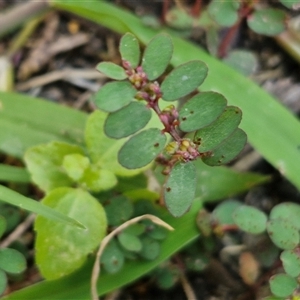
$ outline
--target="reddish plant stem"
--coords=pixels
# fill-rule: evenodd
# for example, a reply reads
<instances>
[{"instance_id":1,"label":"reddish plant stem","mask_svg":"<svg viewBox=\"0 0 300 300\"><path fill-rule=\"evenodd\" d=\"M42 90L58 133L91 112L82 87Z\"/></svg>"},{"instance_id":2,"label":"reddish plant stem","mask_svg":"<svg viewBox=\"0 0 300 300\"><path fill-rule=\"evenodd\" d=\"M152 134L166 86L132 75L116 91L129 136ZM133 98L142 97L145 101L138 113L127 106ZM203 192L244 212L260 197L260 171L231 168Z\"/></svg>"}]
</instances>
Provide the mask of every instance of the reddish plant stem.
<instances>
[{"instance_id":1,"label":"reddish plant stem","mask_svg":"<svg viewBox=\"0 0 300 300\"><path fill-rule=\"evenodd\" d=\"M201 14L202 10L202 0L196 0L194 5L191 11L191 15L196 18L199 18Z\"/></svg>"}]
</instances>

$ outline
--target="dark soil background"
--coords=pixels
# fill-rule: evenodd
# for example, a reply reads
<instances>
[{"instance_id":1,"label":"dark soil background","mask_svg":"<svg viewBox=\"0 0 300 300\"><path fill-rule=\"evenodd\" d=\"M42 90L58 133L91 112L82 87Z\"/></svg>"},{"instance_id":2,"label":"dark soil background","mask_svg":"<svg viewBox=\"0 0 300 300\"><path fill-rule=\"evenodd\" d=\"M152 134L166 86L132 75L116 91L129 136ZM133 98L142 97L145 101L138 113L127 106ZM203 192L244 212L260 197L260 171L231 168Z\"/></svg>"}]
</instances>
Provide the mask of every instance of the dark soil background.
<instances>
[{"instance_id":1,"label":"dark soil background","mask_svg":"<svg viewBox=\"0 0 300 300\"><path fill-rule=\"evenodd\" d=\"M91 112L94 108L89 98L108 80L93 69L99 61L108 60L119 64L118 43L120 36L104 28L70 14L59 12L53 12L47 14L21 48L12 55L16 75L15 84L16 91L23 92L33 96L45 98L58 103ZM189 272L186 279L199 300L246 300L261 299L268 294L268 277L280 269L276 258L270 266L262 266L256 255L268 247L266 239L238 233L230 233L215 241L216 246L211 253L211 261L203 272ZM257 71L250 77L285 105L297 116L300 111L300 65L280 47L274 39L255 34L243 25L230 47L247 49L256 55L258 64ZM285 201L300 202L300 193L254 150L248 145L239 159L232 164L236 169L253 171L271 175L272 179L269 183L251 190L238 198L258 208L268 213L275 204ZM105 299L141 300L145 299L168 299L177 300L186 299L189 294L182 279L171 290L163 290L158 287L153 277L149 276L121 290L109 295ZM114 0L115 4L131 11L141 17L149 16L164 19L164 1L152 0ZM19 289L41 279L33 263L32 249L29 255L29 268L21 281L12 281L8 292ZM204 31L193 29L188 36L193 41L206 48ZM0 55L4 55L17 33L13 33L0 40ZM260 274L252 281L241 270L242 263L248 264L248 268ZM27 247L32 247L33 239L32 227L22 238ZM21 2L13 0L0 0L0 11ZM184 254L179 254L170 261L179 265L184 258ZM271 5L279 6L277 1L270 1ZM203 247L203 241L198 241L198 248ZM193 5L195 1L186 1L186 5ZM6 162L12 158L1 157ZM77 74L73 69L82 69ZM39 193L32 186L32 192ZM299 12L291 12L293 16ZM176 5L171 2L169 7Z\"/></svg>"}]
</instances>

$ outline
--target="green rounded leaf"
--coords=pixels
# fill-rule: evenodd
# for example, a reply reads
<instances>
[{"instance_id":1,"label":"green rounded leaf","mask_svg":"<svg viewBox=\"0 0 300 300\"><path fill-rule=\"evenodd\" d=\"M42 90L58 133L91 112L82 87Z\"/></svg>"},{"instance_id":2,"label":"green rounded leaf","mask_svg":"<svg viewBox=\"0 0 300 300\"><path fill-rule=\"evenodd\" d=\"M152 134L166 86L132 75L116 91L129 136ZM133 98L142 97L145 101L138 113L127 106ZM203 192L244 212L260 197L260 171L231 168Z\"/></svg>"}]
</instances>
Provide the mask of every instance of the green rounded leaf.
<instances>
[{"instance_id":1,"label":"green rounded leaf","mask_svg":"<svg viewBox=\"0 0 300 300\"><path fill-rule=\"evenodd\" d=\"M120 52L123 60L129 62L132 68L136 68L138 66L140 59L140 48L139 43L137 39L134 35L130 33L126 33L121 39L119 47Z\"/></svg>"},{"instance_id":2,"label":"green rounded leaf","mask_svg":"<svg viewBox=\"0 0 300 300\"><path fill-rule=\"evenodd\" d=\"M279 9L269 8L265 8L267 9L256 10L252 15L248 17L247 21L248 25L251 29L257 33L271 36L276 35L284 31L285 29L285 22L286 16L285 12Z\"/></svg>"},{"instance_id":3,"label":"green rounded leaf","mask_svg":"<svg viewBox=\"0 0 300 300\"><path fill-rule=\"evenodd\" d=\"M99 109L109 112L113 112L129 104L134 98L136 91L132 85L128 82L120 81L121 82L111 82L107 83L94 95L94 99L95 103Z\"/></svg>"},{"instance_id":4,"label":"green rounded leaf","mask_svg":"<svg viewBox=\"0 0 300 300\"><path fill-rule=\"evenodd\" d=\"M146 73L149 80L156 80L159 76L163 74L170 62L172 56L173 50L173 46L171 38L165 34L159 34L154 37L148 44L145 50L142 60L142 66L145 73Z\"/></svg>"},{"instance_id":5,"label":"green rounded leaf","mask_svg":"<svg viewBox=\"0 0 300 300\"><path fill-rule=\"evenodd\" d=\"M168 210L173 216L178 217L182 216L190 207L195 197L196 185L196 170L195 166L193 162L189 162L187 163L179 163L174 166L169 175L165 184L164 189L164 200Z\"/></svg>"},{"instance_id":6,"label":"green rounded leaf","mask_svg":"<svg viewBox=\"0 0 300 300\"><path fill-rule=\"evenodd\" d=\"M146 226L144 224L140 223L136 223L131 225L122 231L124 232L122 233L125 233L133 235L138 236L145 232L146 228Z\"/></svg>"},{"instance_id":7,"label":"green rounded leaf","mask_svg":"<svg viewBox=\"0 0 300 300\"><path fill-rule=\"evenodd\" d=\"M80 267L86 261L87 255L91 253L100 243L106 233L107 223L105 211L99 202L87 192L80 189L63 188L59 188L50 192L42 201L42 203L49 206L66 215L75 219L84 225L87 229L82 229L67 225L38 216L35 223L35 228L37 235L35 247L36 251L36 262L42 275L49 280L58 278L67 275Z\"/></svg>"},{"instance_id":8,"label":"green rounded leaf","mask_svg":"<svg viewBox=\"0 0 300 300\"><path fill-rule=\"evenodd\" d=\"M120 225L126 221L132 216L133 212L133 206L132 204L127 197L126 197L122 195L109 199L108 204L104 206L105 210L107 216L108 224L112 226L118 226Z\"/></svg>"},{"instance_id":9,"label":"green rounded leaf","mask_svg":"<svg viewBox=\"0 0 300 300\"><path fill-rule=\"evenodd\" d=\"M288 250L293 249L299 244L299 240L300 238L298 229L292 225L289 221L290 220L278 219L272 219L268 221L267 226L267 230L270 238L274 244L278 247L282 249Z\"/></svg>"},{"instance_id":10,"label":"green rounded leaf","mask_svg":"<svg viewBox=\"0 0 300 300\"><path fill-rule=\"evenodd\" d=\"M285 202L275 206L271 211L270 214L270 219L279 219L277 218L288 220L290 224L291 224L299 230L300 230L300 205L295 203L289 202Z\"/></svg>"},{"instance_id":11,"label":"green rounded leaf","mask_svg":"<svg viewBox=\"0 0 300 300\"><path fill-rule=\"evenodd\" d=\"M122 251L117 244L115 240L111 240L104 250L104 251L101 257L101 263L107 272L112 274L117 272L123 267L124 261L125 260L124 255Z\"/></svg>"},{"instance_id":12,"label":"green rounded leaf","mask_svg":"<svg viewBox=\"0 0 300 300\"><path fill-rule=\"evenodd\" d=\"M152 162L155 157L163 150L166 142L166 136L159 129L155 128L150 128L139 133L129 139L123 146L120 150L118 156L119 163L123 166L129 169L133 169L140 168Z\"/></svg>"},{"instance_id":13,"label":"green rounded leaf","mask_svg":"<svg viewBox=\"0 0 300 300\"><path fill-rule=\"evenodd\" d=\"M138 102L131 102L130 104L113 113L109 114L106 120L104 129L107 136L118 139L121 138L126 137L136 132L145 127L151 118L151 111L144 103Z\"/></svg>"},{"instance_id":14,"label":"green rounded leaf","mask_svg":"<svg viewBox=\"0 0 300 300\"><path fill-rule=\"evenodd\" d=\"M267 221L267 217L265 213L261 211L256 208L246 205L241 205L235 209L232 215L234 221L236 225L238 225L240 229L249 233L255 234L259 234L265 231L266 229Z\"/></svg>"},{"instance_id":15,"label":"green rounded leaf","mask_svg":"<svg viewBox=\"0 0 300 300\"><path fill-rule=\"evenodd\" d=\"M181 131L190 132L197 130L210 124L218 118L224 110L226 106L227 102L224 96L218 93L212 92L204 92L196 95L183 105L179 112L180 127Z\"/></svg>"},{"instance_id":16,"label":"green rounded leaf","mask_svg":"<svg viewBox=\"0 0 300 300\"><path fill-rule=\"evenodd\" d=\"M4 271L9 273L16 274L20 273L25 270L26 266L26 260L23 254L22 254L18 251L14 249L8 248L2 248L4 249L0 249L0 268Z\"/></svg>"},{"instance_id":17,"label":"green rounded leaf","mask_svg":"<svg viewBox=\"0 0 300 300\"><path fill-rule=\"evenodd\" d=\"M236 200L226 200L220 204L213 210L212 214L214 222L221 225L225 224L227 225L231 225L236 224L233 217L233 213L235 209L242 205L242 203Z\"/></svg>"},{"instance_id":18,"label":"green rounded leaf","mask_svg":"<svg viewBox=\"0 0 300 300\"><path fill-rule=\"evenodd\" d=\"M297 249L290 250L286 250L281 253L280 258L283 264L283 267L286 273L291 276L294 277L296 277L300 275L300 255L299 248L295 248Z\"/></svg>"},{"instance_id":19,"label":"green rounded leaf","mask_svg":"<svg viewBox=\"0 0 300 300\"><path fill-rule=\"evenodd\" d=\"M0 217L0 239L5 232L6 230L6 220L1 214ZM3 213L2 210L1 213Z\"/></svg>"},{"instance_id":20,"label":"green rounded leaf","mask_svg":"<svg viewBox=\"0 0 300 300\"><path fill-rule=\"evenodd\" d=\"M108 77L112 79L119 80L123 80L127 78L127 75L125 71L122 67L111 62L100 62L96 67L96 69Z\"/></svg>"},{"instance_id":21,"label":"green rounded leaf","mask_svg":"<svg viewBox=\"0 0 300 300\"><path fill-rule=\"evenodd\" d=\"M294 278L286 274L279 274L272 276L269 281L271 291L275 296L282 297L287 297L291 295L297 287L297 280Z\"/></svg>"},{"instance_id":22,"label":"green rounded leaf","mask_svg":"<svg viewBox=\"0 0 300 300\"><path fill-rule=\"evenodd\" d=\"M64 156L62 164L63 167L66 171L67 175L75 181L77 181L82 177L83 177L85 170L89 167L90 163L89 159L86 157L80 154L74 153L76 154L71 154Z\"/></svg>"},{"instance_id":23,"label":"green rounded leaf","mask_svg":"<svg viewBox=\"0 0 300 300\"><path fill-rule=\"evenodd\" d=\"M199 130L195 133L194 140L198 144L200 144L198 149L200 152L204 152L209 151L213 149L218 146L221 142L231 135L237 128L240 122L242 117L242 113L240 109L234 106L227 106L224 111L214 122L207 126Z\"/></svg>"},{"instance_id":24,"label":"green rounded leaf","mask_svg":"<svg viewBox=\"0 0 300 300\"><path fill-rule=\"evenodd\" d=\"M5 291L7 284L7 278L5 272L2 270L0 270L0 295Z\"/></svg>"},{"instance_id":25,"label":"green rounded leaf","mask_svg":"<svg viewBox=\"0 0 300 300\"><path fill-rule=\"evenodd\" d=\"M123 232L118 235L118 240L119 242L124 248L125 249L129 251L138 252L142 249L142 244L140 239L135 235L130 234L125 232Z\"/></svg>"},{"instance_id":26,"label":"green rounded leaf","mask_svg":"<svg viewBox=\"0 0 300 300\"><path fill-rule=\"evenodd\" d=\"M247 141L247 137L244 131L239 128L220 144L215 148L211 151L211 156L209 156L205 157L201 160L208 165L214 166L228 163L229 162L235 158L243 149Z\"/></svg>"},{"instance_id":27,"label":"green rounded leaf","mask_svg":"<svg viewBox=\"0 0 300 300\"><path fill-rule=\"evenodd\" d=\"M207 75L208 70L206 64L201 61L196 60L190 61L177 67L171 71L164 80L161 85L161 90L163 94L162 98L167 101L173 101L187 95L196 89L203 82Z\"/></svg>"},{"instance_id":28,"label":"green rounded leaf","mask_svg":"<svg viewBox=\"0 0 300 300\"><path fill-rule=\"evenodd\" d=\"M147 235L152 238L156 240L163 240L167 237L168 231L167 229L161 226L160 226L153 224L153 226L149 231L149 227L147 230Z\"/></svg>"},{"instance_id":29,"label":"green rounded leaf","mask_svg":"<svg viewBox=\"0 0 300 300\"><path fill-rule=\"evenodd\" d=\"M160 247L161 249L159 242L149 237L144 237L141 239L142 243L142 249L140 253L139 252L140 256L147 260L153 260L157 258L160 253Z\"/></svg>"}]
</instances>

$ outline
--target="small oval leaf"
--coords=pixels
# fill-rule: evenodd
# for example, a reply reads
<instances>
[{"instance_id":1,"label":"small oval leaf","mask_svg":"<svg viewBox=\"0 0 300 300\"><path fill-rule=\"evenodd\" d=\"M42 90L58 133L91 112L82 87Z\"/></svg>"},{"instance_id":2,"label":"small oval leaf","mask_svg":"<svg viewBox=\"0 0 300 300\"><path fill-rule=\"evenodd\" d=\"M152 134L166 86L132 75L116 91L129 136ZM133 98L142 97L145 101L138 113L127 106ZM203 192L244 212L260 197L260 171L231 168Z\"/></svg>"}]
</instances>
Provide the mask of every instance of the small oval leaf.
<instances>
[{"instance_id":1,"label":"small oval leaf","mask_svg":"<svg viewBox=\"0 0 300 300\"><path fill-rule=\"evenodd\" d=\"M96 69L108 77L112 79L119 80L123 80L127 78L127 75L122 67L111 62L100 62L96 67Z\"/></svg>"},{"instance_id":2,"label":"small oval leaf","mask_svg":"<svg viewBox=\"0 0 300 300\"><path fill-rule=\"evenodd\" d=\"M247 137L244 131L239 128L237 130L221 143L221 144L211 151L212 152L212 156L205 157L201 160L208 165L215 166L225 164L231 161L232 160L241 152L245 145L247 140Z\"/></svg>"},{"instance_id":3,"label":"small oval leaf","mask_svg":"<svg viewBox=\"0 0 300 300\"><path fill-rule=\"evenodd\" d=\"M169 175L165 184L164 191L164 200L168 210L173 216L178 217L182 216L190 207L195 197L196 185L196 170L195 166L193 162L189 162L187 163L179 163L174 166Z\"/></svg>"},{"instance_id":4,"label":"small oval leaf","mask_svg":"<svg viewBox=\"0 0 300 300\"><path fill-rule=\"evenodd\" d=\"M276 246L282 249L288 250L293 249L299 244L299 233L298 229L291 224L290 224L288 220L280 219L272 219L268 221L267 226L267 230L270 238Z\"/></svg>"},{"instance_id":5,"label":"small oval leaf","mask_svg":"<svg viewBox=\"0 0 300 300\"><path fill-rule=\"evenodd\" d=\"M224 110L226 106L227 101L223 95L213 92L205 92L197 94L193 97L183 105L179 112L180 126L181 131L190 132L197 130L210 124L217 119Z\"/></svg>"},{"instance_id":6,"label":"small oval leaf","mask_svg":"<svg viewBox=\"0 0 300 300\"><path fill-rule=\"evenodd\" d=\"M144 103L138 102L133 102L128 105L115 112L109 114L107 118L104 126L104 130L107 136L118 139L129 136L129 135L133 134L141 129L145 127L151 118L151 111Z\"/></svg>"},{"instance_id":7,"label":"small oval leaf","mask_svg":"<svg viewBox=\"0 0 300 300\"><path fill-rule=\"evenodd\" d=\"M198 149L200 152L204 152L209 151L213 149L234 132L237 128L240 122L242 117L242 113L240 109L236 107L232 106L228 106L220 116L214 122L203 128L202 128L195 133L194 140L195 143L200 144Z\"/></svg>"},{"instance_id":8,"label":"small oval leaf","mask_svg":"<svg viewBox=\"0 0 300 300\"><path fill-rule=\"evenodd\" d=\"M134 252L139 252L142 248L142 244L139 238L137 236L127 233L123 232L118 235L118 240L119 242L126 250Z\"/></svg>"},{"instance_id":9,"label":"small oval leaf","mask_svg":"<svg viewBox=\"0 0 300 300\"><path fill-rule=\"evenodd\" d=\"M223 224L230 225L234 225L235 223L234 219L233 218L233 213L235 209L242 205L242 203L236 200L226 200L218 205L213 211L212 214L213 219L216 224L225 225Z\"/></svg>"},{"instance_id":10,"label":"small oval leaf","mask_svg":"<svg viewBox=\"0 0 300 300\"><path fill-rule=\"evenodd\" d=\"M153 260L157 258L160 253L160 249L161 249L159 242L149 237L144 237L141 239L142 243L142 249L140 253L139 253L142 258L149 260Z\"/></svg>"},{"instance_id":11,"label":"small oval leaf","mask_svg":"<svg viewBox=\"0 0 300 300\"><path fill-rule=\"evenodd\" d=\"M26 266L26 260L23 254L22 254L18 251L14 249L8 248L2 248L4 249L0 249L0 269L4 270L4 271L9 273L16 274L20 273L25 270Z\"/></svg>"},{"instance_id":12,"label":"small oval leaf","mask_svg":"<svg viewBox=\"0 0 300 300\"><path fill-rule=\"evenodd\" d=\"M167 101L173 101L187 95L196 89L203 82L207 75L208 70L206 64L201 61L196 60L194 61L190 61L177 67L169 73L162 83L161 86L161 90L163 94L162 98Z\"/></svg>"},{"instance_id":13,"label":"small oval leaf","mask_svg":"<svg viewBox=\"0 0 300 300\"><path fill-rule=\"evenodd\" d=\"M171 38L165 34L159 34L154 37L149 43L146 48L142 60L142 66L149 80L156 80L159 76L163 74L170 62L172 56L173 50L173 46Z\"/></svg>"},{"instance_id":14,"label":"small oval leaf","mask_svg":"<svg viewBox=\"0 0 300 300\"><path fill-rule=\"evenodd\" d=\"M263 232L266 230L267 218L266 214L254 207L253 207L246 205L241 205L235 209L232 215L234 221L236 225L237 225L244 231L249 232L247 233L258 234Z\"/></svg>"},{"instance_id":15,"label":"small oval leaf","mask_svg":"<svg viewBox=\"0 0 300 300\"><path fill-rule=\"evenodd\" d=\"M132 68L136 68L138 66L140 59L140 48L139 43L137 39L134 35L130 33L126 33L121 39L120 42L119 49L123 60L129 62Z\"/></svg>"},{"instance_id":16,"label":"small oval leaf","mask_svg":"<svg viewBox=\"0 0 300 300\"><path fill-rule=\"evenodd\" d=\"M150 163L164 148L166 141L166 136L159 129L155 128L150 128L139 133L129 139L123 146L120 150L118 156L118 160L121 165L129 169L133 169L140 168Z\"/></svg>"},{"instance_id":17,"label":"small oval leaf","mask_svg":"<svg viewBox=\"0 0 300 300\"><path fill-rule=\"evenodd\" d=\"M129 82L110 82L104 85L94 96L94 100L97 107L104 111L111 112L118 110L124 106L128 105L134 98L136 91Z\"/></svg>"},{"instance_id":18,"label":"small oval leaf","mask_svg":"<svg viewBox=\"0 0 300 300\"><path fill-rule=\"evenodd\" d=\"M297 283L296 279L286 274L279 274L272 276L269 281L271 291L275 296L282 297L287 297L291 295L297 287Z\"/></svg>"},{"instance_id":19,"label":"small oval leaf","mask_svg":"<svg viewBox=\"0 0 300 300\"><path fill-rule=\"evenodd\" d=\"M299 248L296 248L292 250L286 250L281 253L280 258L283 264L283 267L286 273L291 276L294 277L298 277L300 274L300 253Z\"/></svg>"},{"instance_id":20,"label":"small oval leaf","mask_svg":"<svg viewBox=\"0 0 300 300\"><path fill-rule=\"evenodd\" d=\"M284 31L285 29L285 22L286 16L285 12L279 9L269 8L265 8L267 9L256 10L252 15L248 17L247 21L248 25L251 29L257 33L271 36L276 35Z\"/></svg>"}]
</instances>

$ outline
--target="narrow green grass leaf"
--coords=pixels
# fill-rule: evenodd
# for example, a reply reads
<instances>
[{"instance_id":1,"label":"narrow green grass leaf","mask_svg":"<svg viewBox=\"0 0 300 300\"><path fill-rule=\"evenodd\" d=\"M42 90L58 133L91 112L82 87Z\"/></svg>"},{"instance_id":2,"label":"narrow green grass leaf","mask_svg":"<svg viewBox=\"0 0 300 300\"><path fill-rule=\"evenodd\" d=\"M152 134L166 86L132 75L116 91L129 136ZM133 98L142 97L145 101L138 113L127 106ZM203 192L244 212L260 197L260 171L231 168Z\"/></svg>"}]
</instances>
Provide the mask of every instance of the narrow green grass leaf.
<instances>
[{"instance_id":1,"label":"narrow green grass leaf","mask_svg":"<svg viewBox=\"0 0 300 300\"><path fill-rule=\"evenodd\" d=\"M24 168L18 167L2 164L0 164L0 181L16 182L21 183L29 183L30 181L30 175L26 169Z\"/></svg>"}]
</instances>

